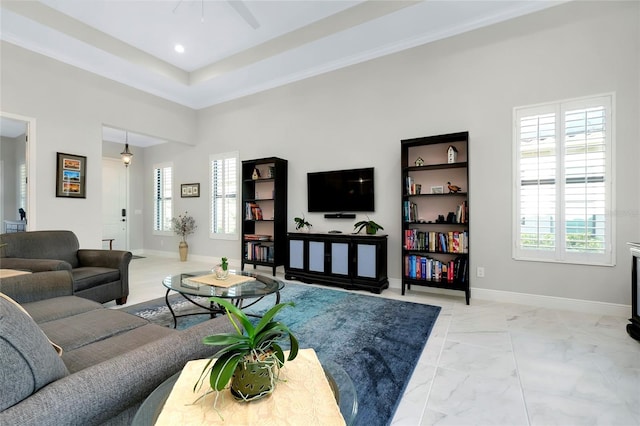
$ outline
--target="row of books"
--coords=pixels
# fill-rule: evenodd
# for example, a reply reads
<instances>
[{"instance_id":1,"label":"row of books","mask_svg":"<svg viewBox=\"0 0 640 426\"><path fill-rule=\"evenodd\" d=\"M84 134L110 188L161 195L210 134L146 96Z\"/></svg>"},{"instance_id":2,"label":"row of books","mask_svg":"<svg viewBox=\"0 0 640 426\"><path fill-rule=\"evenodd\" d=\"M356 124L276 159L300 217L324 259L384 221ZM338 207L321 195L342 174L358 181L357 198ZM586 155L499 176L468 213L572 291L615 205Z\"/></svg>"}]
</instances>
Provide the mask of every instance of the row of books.
<instances>
[{"instance_id":1,"label":"row of books","mask_svg":"<svg viewBox=\"0 0 640 426\"><path fill-rule=\"evenodd\" d=\"M448 261L442 261L425 256L411 255L406 255L404 258L404 274L406 278L432 281L457 282L461 283L467 281L468 277L468 258L461 256Z\"/></svg>"},{"instance_id":2,"label":"row of books","mask_svg":"<svg viewBox=\"0 0 640 426\"><path fill-rule=\"evenodd\" d=\"M406 180L405 189L405 194L410 195L414 195L421 194L421 189L422 185L420 184L416 184L414 178L410 177L412 176L407 176Z\"/></svg>"},{"instance_id":3,"label":"row of books","mask_svg":"<svg viewBox=\"0 0 640 426\"><path fill-rule=\"evenodd\" d=\"M247 202L246 204L245 202L245 219L248 220L262 220L263 218L262 210L258 204L256 203L251 202Z\"/></svg>"},{"instance_id":4,"label":"row of books","mask_svg":"<svg viewBox=\"0 0 640 426\"><path fill-rule=\"evenodd\" d=\"M468 253L468 231L450 231L446 232L428 231L422 231L415 229L406 229L404 239L404 247L408 250L419 250L435 252L450 253Z\"/></svg>"},{"instance_id":5,"label":"row of books","mask_svg":"<svg viewBox=\"0 0 640 426\"><path fill-rule=\"evenodd\" d=\"M416 204L410 201L404 201L403 206L403 218L405 222L416 222L419 220L418 209Z\"/></svg>"},{"instance_id":6,"label":"row of books","mask_svg":"<svg viewBox=\"0 0 640 426\"><path fill-rule=\"evenodd\" d=\"M274 258L274 248L273 243L257 242L250 241L252 242L246 242L246 249L245 258L248 260L260 261L265 262L273 262Z\"/></svg>"}]
</instances>

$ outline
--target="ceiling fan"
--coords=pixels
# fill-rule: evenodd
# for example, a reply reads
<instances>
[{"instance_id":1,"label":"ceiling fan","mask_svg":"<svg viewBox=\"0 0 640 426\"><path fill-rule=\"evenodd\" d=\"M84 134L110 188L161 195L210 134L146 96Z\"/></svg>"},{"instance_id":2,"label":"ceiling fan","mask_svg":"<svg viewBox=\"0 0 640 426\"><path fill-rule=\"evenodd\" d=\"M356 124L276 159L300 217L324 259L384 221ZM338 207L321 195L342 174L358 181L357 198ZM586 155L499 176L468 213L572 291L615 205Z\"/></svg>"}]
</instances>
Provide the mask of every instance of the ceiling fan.
<instances>
[{"instance_id":1,"label":"ceiling fan","mask_svg":"<svg viewBox=\"0 0 640 426\"><path fill-rule=\"evenodd\" d=\"M245 21L249 25L254 29L260 28L260 24L256 18L248 8L243 0L226 0L227 2ZM204 0L201 0L201 21L204 21ZM173 11L175 13L176 11L183 1L184 0L180 0L176 6Z\"/></svg>"}]
</instances>

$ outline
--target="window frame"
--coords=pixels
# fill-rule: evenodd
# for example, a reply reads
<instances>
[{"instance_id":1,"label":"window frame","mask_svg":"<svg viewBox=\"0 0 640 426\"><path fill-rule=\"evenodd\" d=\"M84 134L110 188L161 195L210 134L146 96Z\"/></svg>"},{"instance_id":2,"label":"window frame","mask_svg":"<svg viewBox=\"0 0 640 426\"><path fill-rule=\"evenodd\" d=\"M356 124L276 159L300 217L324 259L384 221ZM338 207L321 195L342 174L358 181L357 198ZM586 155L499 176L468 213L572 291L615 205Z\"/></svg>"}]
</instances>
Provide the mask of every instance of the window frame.
<instances>
[{"instance_id":1,"label":"window frame","mask_svg":"<svg viewBox=\"0 0 640 426\"><path fill-rule=\"evenodd\" d=\"M240 171L241 165L238 151L237 151L209 155L209 221L209 238L219 240L238 240L240 235L239 210L241 183ZM235 160L235 203L232 204L235 211L230 214L235 214L234 228L235 232L214 232L214 219L215 189L213 171L213 162L221 160L225 161L231 159ZM223 203L223 212L221 213L225 218L229 215L224 211L225 205ZM224 188L224 181L222 185Z\"/></svg>"},{"instance_id":2,"label":"window frame","mask_svg":"<svg viewBox=\"0 0 640 426\"><path fill-rule=\"evenodd\" d=\"M513 182L512 227L513 239L512 256L514 260L606 266L615 266L616 262L615 242L616 238L615 209L615 120L615 93L607 93L598 95L568 99L541 104L517 107L513 108L512 163ZM604 204L604 253L589 253L566 250L566 225L572 221L565 218L567 186L569 178L565 177L565 164L567 160L565 150L565 135L566 131L565 120L565 113L572 110L603 105L605 118L604 147L603 193L605 197ZM554 133L556 157L555 161L556 167L554 184L556 180L563 183L557 187L554 197L555 205L555 229L553 233L555 237L554 248L549 250L529 249L521 247L521 194L520 119L551 112L555 115L556 128Z\"/></svg>"},{"instance_id":3,"label":"window frame","mask_svg":"<svg viewBox=\"0 0 640 426\"><path fill-rule=\"evenodd\" d=\"M171 220L174 216L174 211L175 203L173 202L174 198L173 194L175 193L174 188L174 175L173 171L174 167L172 162L167 162L163 163L160 163L153 165L153 213L152 219L153 235L169 236L174 234L171 228ZM165 229L156 229L156 224L158 220L158 214L157 205L158 201L156 194L157 189L156 186L157 179L156 175L158 170L160 170L162 175L161 180L165 182L164 173L164 169L169 168L171 169L171 196L168 198L161 198L161 202L171 201L171 214L168 223L163 223Z\"/></svg>"}]
</instances>

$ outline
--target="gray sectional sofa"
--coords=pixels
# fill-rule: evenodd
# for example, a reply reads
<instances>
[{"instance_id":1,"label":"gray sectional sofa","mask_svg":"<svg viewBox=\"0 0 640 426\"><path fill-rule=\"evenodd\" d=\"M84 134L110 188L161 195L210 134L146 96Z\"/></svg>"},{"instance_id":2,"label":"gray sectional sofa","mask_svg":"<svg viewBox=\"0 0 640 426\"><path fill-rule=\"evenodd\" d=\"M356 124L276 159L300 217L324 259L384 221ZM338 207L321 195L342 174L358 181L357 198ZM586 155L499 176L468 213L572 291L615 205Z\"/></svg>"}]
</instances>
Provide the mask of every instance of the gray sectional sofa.
<instances>
[{"instance_id":1,"label":"gray sectional sofa","mask_svg":"<svg viewBox=\"0 0 640 426\"><path fill-rule=\"evenodd\" d=\"M38 272L54 270L68 270L72 274L74 286L74 295L90 299L102 303L114 300L120 305L125 303L129 293L128 278L129 264L133 256L129 251L94 249L80 249L78 239L72 231L62 230L44 230L36 231L2 234L0 238L0 268L23 270Z\"/></svg>"},{"instance_id":2,"label":"gray sectional sofa","mask_svg":"<svg viewBox=\"0 0 640 426\"><path fill-rule=\"evenodd\" d=\"M129 425L141 402L161 383L182 368L188 360L211 356L218 349L202 344L202 338L207 335L233 331L229 322L224 316L209 320L183 331L175 330L152 324L142 318L114 309L108 309L93 301L73 295L73 283L67 270L21 275L0 280L0 295L9 296L15 303L0 296L0 414L0 425L83 425L106 424ZM51 342L61 346L63 351L60 357Z\"/></svg>"}]
</instances>

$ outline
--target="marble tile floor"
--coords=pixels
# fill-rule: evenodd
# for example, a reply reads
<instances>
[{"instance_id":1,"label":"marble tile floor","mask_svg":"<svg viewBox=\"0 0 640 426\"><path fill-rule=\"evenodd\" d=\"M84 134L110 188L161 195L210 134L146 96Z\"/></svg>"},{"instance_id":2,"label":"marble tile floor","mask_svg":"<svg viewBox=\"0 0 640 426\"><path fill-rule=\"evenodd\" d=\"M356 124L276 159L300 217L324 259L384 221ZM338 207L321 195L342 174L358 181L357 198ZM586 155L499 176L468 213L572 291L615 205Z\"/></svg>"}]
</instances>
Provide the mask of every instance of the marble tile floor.
<instances>
[{"instance_id":1,"label":"marble tile floor","mask_svg":"<svg viewBox=\"0 0 640 426\"><path fill-rule=\"evenodd\" d=\"M399 288L393 287L382 292L382 297L441 306L442 310L392 421L393 426L444 425L529 425L536 426L559 425L613 425L625 426L640 425L640 343L630 338L625 331L628 318L596 315L471 299L471 306L464 305L464 298L439 295L416 289L403 296ZM176 273L211 269L208 263L149 256L131 261L129 305L164 296L163 277Z\"/></svg>"}]
</instances>

